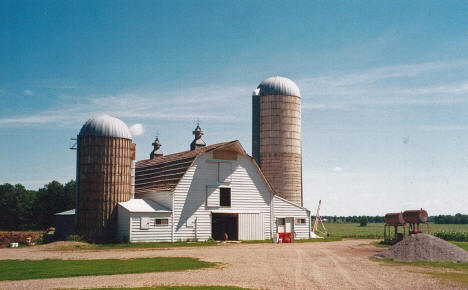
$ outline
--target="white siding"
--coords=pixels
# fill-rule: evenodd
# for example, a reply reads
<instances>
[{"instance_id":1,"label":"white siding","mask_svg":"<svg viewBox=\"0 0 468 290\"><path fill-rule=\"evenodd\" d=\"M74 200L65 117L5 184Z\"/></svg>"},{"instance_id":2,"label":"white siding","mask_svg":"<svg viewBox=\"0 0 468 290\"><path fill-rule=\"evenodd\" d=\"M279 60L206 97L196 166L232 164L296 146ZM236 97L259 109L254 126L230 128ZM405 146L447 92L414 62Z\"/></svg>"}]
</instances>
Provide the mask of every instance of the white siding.
<instances>
[{"instance_id":1,"label":"white siding","mask_svg":"<svg viewBox=\"0 0 468 290\"><path fill-rule=\"evenodd\" d=\"M130 239L130 216L128 211L119 205L118 208L118 223L117 236L119 241L129 241Z\"/></svg>"},{"instance_id":2,"label":"white siding","mask_svg":"<svg viewBox=\"0 0 468 290\"><path fill-rule=\"evenodd\" d=\"M283 218L292 217L294 218L293 227L294 235L296 239L305 239L310 238L310 213L309 211L279 197L275 196L273 201L274 223L274 232L277 232L276 218ZM295 225L295 218L306 218L306 224Z\"/></svg>"},{"instance_id":3,"label":"white siding","mask_svg":"<svg viewBox=\"0 0 468 290\"><path fill-rule=\"evenodd\" d=\"M239 240L265 240L263 227L264 227L264 214L244 213L240 213L238 216L239 222L238 227L239 225Z\"/></svg>"},{"instance_id":4,"label":"white siding","mask_svg":"<svg viewBox=\"0 0 468 290\"><path fill-rule=\"evenodd\" d=\"M232 164L231 162L220 162L218 163L219 169L219 182L222 183L229 183L231 182Z\"/></svg>"},{"instance_id":5,"label":"white siding","mask_svg":"<svg viewBox=\"0 0 468 290\"><path fill-rule=\"evenodd\" d=\"M207 185L207 189L206 196L207 196L206 205L208 207L219 207L220 205L220 190L218 186Z\"/></svg>"},{"instance_id":6,"label":"white siding","mask_svg":"<svg viewBox=\"0 0 468 290\"><path fill-rule=\"evenodd\" d=\"M193 239L195 238L195 230L198 240L207 240L211 235L211 213L215 208L206 207L206 191L207 185L219 185L218 166L217 161L212 160L211 152L199 156L180 181L174 192L174 241ZM264 218L263 229L263 235L266 239L271 237L270 224L270 209L271 195L256 169L250 160L240 155L237 161L221 161L230 163L232 169L230 185L222 184L220 185L231 188L231 207L227 208L222 208L224 212L232 212L253 211L261 213ZM192 216L197 218L197 227L185 227L186 220Z\"/></svg>"},{"instance_id":7,"label":"white siding","mask_svg":"<svg viewBox=\"0 0 468 290\"><path fill-rule=\"evenodd\" d=\"M172 221L170 213L130 213L130 221L131 229L130 242L171 242L171 221ZM147 218L149 221L149 229L140 229L140 222L142 218ZM156 225L155 218L164 218L168 219L168 225Z\"/></svg>"}]
</instances>

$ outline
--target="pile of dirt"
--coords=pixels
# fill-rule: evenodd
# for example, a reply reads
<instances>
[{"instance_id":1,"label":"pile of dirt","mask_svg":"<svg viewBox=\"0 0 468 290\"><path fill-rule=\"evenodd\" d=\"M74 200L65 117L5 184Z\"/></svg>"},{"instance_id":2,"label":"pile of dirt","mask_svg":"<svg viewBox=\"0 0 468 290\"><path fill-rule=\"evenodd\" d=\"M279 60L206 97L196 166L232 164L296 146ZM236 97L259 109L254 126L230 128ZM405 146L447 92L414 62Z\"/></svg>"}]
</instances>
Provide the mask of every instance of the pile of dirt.
<instances>
[{"instance_id":1,"label":"pile of dirt","mask_svg":"<svg viewBox=\"0 0 468 290\"><path fill-rule=\"evenodd\" d=\"M70 241L56 241L58 242L54 242L45 244L38 246L42 249L48 249L46 250L53 249L58 249L64 247L71 247L69 248L78 247L87 247L91 246L89 244L84 242Z\"/></svg>"},{"instance_id":2,"label":"pile of dirt","mask_svg":"<svg viewBox=\"0 0 468 290\"><path fill-rule=\"evenodd\" d=\"M392 246L391 248L376 255L378 257L389 258L402 261L417 261L421 260L428 261L443 261L464 262L468 262L468 252L450 243L431 235L423 234L415 234L407 238Z\"/></svg>"}]
</instances>

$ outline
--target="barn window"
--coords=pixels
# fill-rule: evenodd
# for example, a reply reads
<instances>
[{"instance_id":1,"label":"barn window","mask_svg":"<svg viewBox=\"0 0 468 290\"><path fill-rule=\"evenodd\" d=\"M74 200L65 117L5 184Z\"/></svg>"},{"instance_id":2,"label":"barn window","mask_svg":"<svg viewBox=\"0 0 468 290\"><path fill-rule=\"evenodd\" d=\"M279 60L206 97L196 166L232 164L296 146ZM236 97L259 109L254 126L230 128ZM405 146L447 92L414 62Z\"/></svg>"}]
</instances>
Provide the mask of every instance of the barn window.
<instances>
[{"instance_id":1,"label":"barn window","mask_svg":"<svg viewBox=\"0 0 468 290\"><path fill-rule=\"evenodd\" d=\"M306 219L304 218L296 218L295 220L295 224L298 225L302 224L306 224Z\"/></svg>"},{"instance_id":2,"label":"barn window","mask_svg":"<svg viewBox=\"0 0 468 290\"><path fill-rule=\"evenodd\" d=\"M285 224L285 218L278 218L277 221L277 225L280 226L284 226Z\"/></svg>"},{"instance_id":3,"label":"barn window","mask_svg":"<svg viewBox=\"0 0 468 290\"><path fill-rule=\"evenodd\" d=\"M231 188L220 188L220 206L230 207L231 205Z\"/></svg>"},{"instance_id":4,"label":"barn window","mask_svg":"<svg viewBox=\"0 0 468 290\"><path fill-rule=\"evenodd\" d=\"M155 225L158 226L167 226L168 224L168 219L166 218L164 219L155 219Z\"/></svg>"}]
</instances>

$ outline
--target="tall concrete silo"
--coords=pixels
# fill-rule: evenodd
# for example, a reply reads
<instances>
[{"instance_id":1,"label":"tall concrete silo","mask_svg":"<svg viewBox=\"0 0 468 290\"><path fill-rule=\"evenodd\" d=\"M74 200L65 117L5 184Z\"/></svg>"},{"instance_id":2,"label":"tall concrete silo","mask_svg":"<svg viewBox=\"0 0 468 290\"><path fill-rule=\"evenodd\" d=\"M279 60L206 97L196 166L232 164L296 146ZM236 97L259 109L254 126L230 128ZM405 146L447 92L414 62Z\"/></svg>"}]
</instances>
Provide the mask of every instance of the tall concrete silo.
<instances>
[{"instance_id":1,"label":"tall concrete silo","mask_svg":"<svg viewBox=\"0 0 468 290\"><path fill-rule=\"evenodd\" d=\"M87 240L100 242L111 241L116 238L117 220L117 203L127 201L131 198L131 176L133 152L134 148L130 131L125 122L107 115L91 118L84 124L79 133L77 141L77 232Z\"/></svg>"},{"instance_id":2,"label":"tall concrete silo","mask_svg":"<svg viewBox=\"0 0 468 290\"><path fill-rule=\"evenodd\" d=\"M261 168L276 194L302 207L303 202L302 191L302 162L301 139L301 96L299 88L291 79L275 76L262 81L252 94L252 155Z\"/></svg>"}]
</instances>

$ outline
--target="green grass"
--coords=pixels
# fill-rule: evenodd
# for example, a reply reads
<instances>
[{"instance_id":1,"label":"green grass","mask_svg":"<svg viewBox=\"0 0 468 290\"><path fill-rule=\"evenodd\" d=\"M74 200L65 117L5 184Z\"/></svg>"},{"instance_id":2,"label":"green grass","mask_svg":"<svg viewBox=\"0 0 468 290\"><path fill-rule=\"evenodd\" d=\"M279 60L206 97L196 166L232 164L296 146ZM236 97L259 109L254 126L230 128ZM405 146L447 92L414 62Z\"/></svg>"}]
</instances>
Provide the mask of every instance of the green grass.
<instances>
[{"instance_id":1,"label":"green grass","mask_svg":"<svg viewBox=\"0 0 468 290\"><path fill-rule=\"evenodd\" d=\"M216 263L207 262L192 258L184 257L159 257L155 258L119 259L83 260L54 260L50 259L42 260L0 260L0 280L19 280L64 277L99 275L125 274L134 273L177 271L213 267L217 265Z\"/></svg>"},{"instance_id":2,"label":"green grass","mask_svg":"<svg viewBox=\"0 0 468 290\"><path fill-rule=\"evenodd\" d=\"M386 263L390 265L400 265L412 267L416 270L416 272L427 274L431 276L451 283L455 283L457 286L461 286L465 287L468 286L468 262L463 263L447 262L443 262L421 261L411 262L395 261L391 259L375 259L371 259L375 261L380 261Z\"/></svg>"},{"instance_id":3,"label":"green grass","mask_svg":"<svg viewBox=\"0 0 468 290\"><path fill-rule=\"evenodd\" d=\"M159 290L188 290L197 289L218 290L234 290L247 289L251 289L249 288L245 288L229 286L158 286L156 287L148 287L126 288L91 288L89 289L96 290L123 290L121 289L130 290L154 290L152 289Z\"/></svg>"},{"instance_id":4,"label":"green grass","mask_svg":"<svg viewBox=\"0 0 468 290\"><path fill-rule=\"evenodd\" d=\"M192 247L211 246L215 246L219 244L219 242L213 241L205 241L203 242L151 242L129 243L103 244L93 244L83 243L75 245L61 246L54 248L54 250L66 251L69 250L97 250L118 249L141 248L159 248L182 247Z\"/></svg>"},{"instance_id":5,"label":"green grass","mask_svg":"<svg viewBox=\"0 0 468 290\"><path fill-rule=\"evenodd\" d=\"M368 223L367 226L362 227L357 223L326 223L325 225L331 237L348 238L358 238L379 239L383 239L384 223ZM432 233L443 231L449 231L468 232L468 225L435 224L431 223L429 225L429 232ZM427 234L426 226L422 224L422 231ZM402 228L398 230L402 232Z\"/></svg>"},{"instance_id":6,"label":"green grass","mask_svg":"<svg viewBox=\"0 0 468 290\"><path fill-rule=\"evenodd\" d=\"M326 237L328 238L320 239L297 239L292 242L294 243L298 243L317 242L321 242L340 241L341 239L342 238L332 237ZM273 243L272 239L266 239L264 240L256 240L242 241L242 243L249 244L269 243Z\"/></svg>"},{"instance_id":7,"label":"green grass","mask_svg":"<svg viewBox=\"0 0 468 290\"><path fill-rule=\"evenodd\" d=\"M318 242L329 242L340 241L343 239L339 237L326 237L322 239L318 238L314 239L306 239L294 240L293 243L301 243Z\"/></svg>"},{"instance_id":8,"label":"green grass","mask_svg":"<svg viewBox=\"0 0 468 290\"><path fill-rule=\"evenodd\" d=\"M461 242L451 241L449 242L458 246L463 249L468 251L468 242Z\"/></svg>"}]
</instances>

